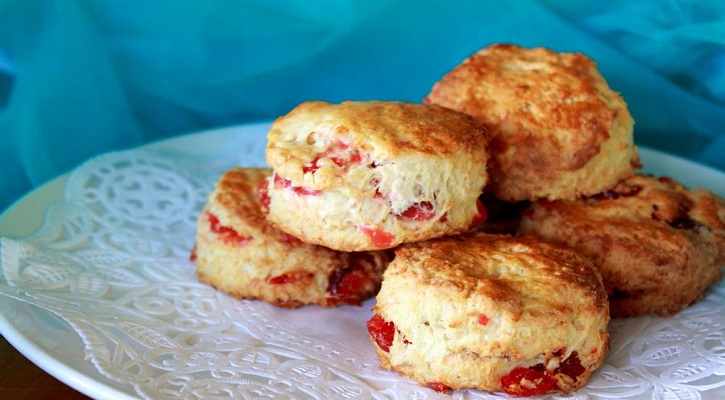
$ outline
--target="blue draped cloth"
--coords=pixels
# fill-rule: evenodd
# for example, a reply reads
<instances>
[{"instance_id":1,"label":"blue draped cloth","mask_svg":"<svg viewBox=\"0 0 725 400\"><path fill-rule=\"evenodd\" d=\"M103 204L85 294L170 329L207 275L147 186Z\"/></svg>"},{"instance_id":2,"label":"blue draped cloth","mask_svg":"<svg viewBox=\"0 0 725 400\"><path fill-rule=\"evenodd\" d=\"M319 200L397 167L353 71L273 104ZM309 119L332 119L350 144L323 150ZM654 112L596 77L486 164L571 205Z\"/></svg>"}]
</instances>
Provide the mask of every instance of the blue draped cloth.
<instances>
[{"instance_id":1,"label":"blue draped cloth","mask_svg":"<svg viewBox=\"0 0 725 400\"><path fill-rule=\"evenodd\" d=\"M560 51L583 52L594 59L613 89L622 93L636 121L635 136L636 143L668 152L725 170L725 2L692 0L579 2L560 0L473 1L354 0L350 1L262 0L207 1L171 0L80 1L3 0L0 4L0 211L34 187L69 170L95 155L199 130L271 119L284 114L301 101L314 99L331 101L376 99L420 101L435 81L473 52L495 42L514 43L529 47L544 46Z\"/></svg>"}]
</instances>

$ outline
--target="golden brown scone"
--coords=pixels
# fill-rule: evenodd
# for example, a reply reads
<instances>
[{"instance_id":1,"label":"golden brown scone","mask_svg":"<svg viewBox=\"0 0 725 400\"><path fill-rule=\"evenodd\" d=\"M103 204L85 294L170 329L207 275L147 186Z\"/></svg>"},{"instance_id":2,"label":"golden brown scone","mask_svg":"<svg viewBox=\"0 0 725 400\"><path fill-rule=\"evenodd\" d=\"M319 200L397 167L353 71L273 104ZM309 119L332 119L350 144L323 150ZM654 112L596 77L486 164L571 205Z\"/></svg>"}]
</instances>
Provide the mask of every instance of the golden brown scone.
<instances>
[{"instance_id":1,"label":"golden brown scone","mask_svg":"<svg viewBox=\"0 0 725 400\"><path fill-rule=\"evenodd\" d=\"M725 266L725 201L704 189L689 191L673 179L636 175L625 180L612 189L588 198L574 201L546 201L534 203L523 215L520 230L521 235L534 235L550 240L566 244L592 258L600 270L609 295L612 317L627 317L653 313L665 315L675 313L702 298L708 286L722 278L721 267Z\"/></svg>"},{"instance_id":2,"label":"golden brown scone","mask_svg":"<svg viewBox=\"0 0 725 400\"><path fill-rule=\"evenodd\" d=\"M264 208L268 201L266 187L272 170L233 168L222 175L198 219L197 242L193 258L196 264L199 280L237 298L259 299L278 306L292 308L307 304L315 304L321 306L336 306L342 304L359 304L376 293L380 284L382 273L390 258L382 252L344 253L305 243L272 227L265 219Z\"/></svg>"},{"instance_id":3,"label":"golden brown scone","mask_svg":"<svg viewBox=\"0 0 725 400\"><path fill-rule=\"evenodd\" d=\"M441 105L473 116L488 128L491 136L489 169L490 183L488 188L500 199L510 201L545 199L572 199L578 196L594 194L609 189L622 179L632 174L638 163L638 153L633 141L633 120L623 99L611 90L591 59L580 53L559 53L543 48L528 49L508 44L495 44L477 52L445 75L425 98L424 103Z\"/></svg>"},{"instance_id":4,"label":"golden brown scone","mask_svg":"<svg viewBox=\"0 0 725 400\"><path fill-rule=\"evenodd\" d=\"M268 218L278 228L305 241L342 251L359 251L391 248L401 243L420 241L444 235L457 234L468 230L481 210L477 198L486 183L487 139L483 128L469 116L441 107L399 102L370 101L335 104L324 102L305 102L275 121L268 134L267 162L275 171L275 176L269 187L270 207Z\"/></svg>"},{"instance_id":5,"label":"golden brown scone","mask_svg":"<svg viewBox=\"0 0 725 400\"><path fill-rule=\"evenodd\" d=\"M594 370L601 365L608 349L609 335L607 328L609 317L607 297L599 275L590 260L565 247L535 239L477 233L399 246L395 257L384 274L383 283L367 327L383 368L395 370L439 391L462 388L475 388L490 391L504 391L511 395L531 396L553 391L570 392L584 385Z\"/></svg>"}]
</instances>

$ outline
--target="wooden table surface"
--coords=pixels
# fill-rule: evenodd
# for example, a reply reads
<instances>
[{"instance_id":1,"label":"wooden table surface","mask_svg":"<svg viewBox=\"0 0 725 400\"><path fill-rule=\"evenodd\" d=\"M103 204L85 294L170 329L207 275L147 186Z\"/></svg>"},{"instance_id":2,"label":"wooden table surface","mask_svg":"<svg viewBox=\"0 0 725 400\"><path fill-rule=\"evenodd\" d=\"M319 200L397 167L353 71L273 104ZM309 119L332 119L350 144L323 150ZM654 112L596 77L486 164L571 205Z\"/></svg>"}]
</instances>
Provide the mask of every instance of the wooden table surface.
<instances>
[{"instance_id":1,"label":"wooden table surface","mask_svg":"<svg viewBox=\"0 0 725 400\"><path fill-rule=\"evenodd\" d=\"M7 400L70 400L91 399L59 381L29 361L6 341L4 337L0 336L0 399Z\"/></svg>"}]
</instances>

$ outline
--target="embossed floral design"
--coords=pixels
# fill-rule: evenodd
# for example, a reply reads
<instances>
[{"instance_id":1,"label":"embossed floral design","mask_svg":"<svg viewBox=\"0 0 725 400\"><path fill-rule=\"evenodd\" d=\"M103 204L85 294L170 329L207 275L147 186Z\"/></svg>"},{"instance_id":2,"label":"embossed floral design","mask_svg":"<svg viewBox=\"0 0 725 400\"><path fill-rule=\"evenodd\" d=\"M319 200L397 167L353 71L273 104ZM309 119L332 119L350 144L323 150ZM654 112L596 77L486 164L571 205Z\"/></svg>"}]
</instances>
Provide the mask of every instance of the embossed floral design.
<instances>
[{"instance_id":1,"label":"embossed floral design","mask_svg":"<svg viewBox=\"0 0 725 400\"><path fill-rule=\"evenodd\" d=\"M380 399L474 399L503 398L503 395L470 390L453 392L452 396L438 394L392 372L381 370L365 330L372 300L360 307L279 309L260 302L235 300L198 282L188 256L194 241L195 221L215 178L236 160L207 163L140 149L98 157L70 174L64 202L50 207L44 228L34 236L20 240L2 239L0 293L58 315L70 324L83 341L86 360L105 377L127 388L127 392L138 397L160 399L215 398ZM702 302L670 318L645 317L611 321L612 348L604 366L598 370L586 387L569 396L550 395L546 398L652 398L700 399L725 386L725 291L722 284L712 289ZM251 156L261 160L259 137L251 136L247 147L258 152Z\"/></svg>"}]
</instances>

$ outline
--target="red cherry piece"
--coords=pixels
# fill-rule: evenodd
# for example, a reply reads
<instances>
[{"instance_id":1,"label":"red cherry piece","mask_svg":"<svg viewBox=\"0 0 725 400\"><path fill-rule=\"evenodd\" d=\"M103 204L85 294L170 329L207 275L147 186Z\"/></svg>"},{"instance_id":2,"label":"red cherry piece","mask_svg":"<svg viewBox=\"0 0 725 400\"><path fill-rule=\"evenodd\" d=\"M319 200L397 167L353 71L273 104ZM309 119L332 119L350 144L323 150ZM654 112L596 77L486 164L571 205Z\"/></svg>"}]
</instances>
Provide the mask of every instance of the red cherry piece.
<instances>
[{"instance_id":1,"label":"red cherry piece","mask_svg":"<svg viewBox=\"0 0 725 400\"><path fill-rule=\"evenodd\" d=\"M263 212L268 213L269 211L270 200L268 192L268 183L266 179L260 182L257 188L257 196L263 211Z\"/></svg>"},{"instance_id":2,"label":"red cherry piece","mask_svg":"<svg viewBox=\"0 0 725 400\"><path fill-rule=\"evenodd\" d=\"M338 299L344 303L357 305L361 303L363 292L366 286L371 283L371 280L366 272L366 265L374 265L375 259L367 253L350 253L350 259L348 267L336 269L328 278L328 291L334 299Z\"/></svg>"},{"instance_id":3,"label":"red cherry piece","mask_svg":"<svg viewBox=\"0 0 725 400\"><path fill-rule=\"evenodd\" d=\"M393 342L396 330L394 323L385 321L381 316L376 314L366 323L369 334L381 350L388 352Z\"/></svg>"},{"instance_id":4,"label":"red cherry piece","mask_svg":"<svg viewBox=\"0 0 725 400\"><path fill-rule=\"evenodd\" d=\"M343 142L339 142L330 146L322 153L317 155L310 163L303 166L302 169L303 173L315 173L320 168L319 161L322 158L329 158L338 168L345 168L350 163L358 163L362 161L362 156L358 150L354 149L348 152L349 146Z\"/></svg>"},{"instance_id":5,"label":"red cherry piece","mask_svg":"<svg viewBox=\"0 0 725 400\"><path fill-rule=\"evenodd\" d=\"M595 199L600 201L607 200L615 200L620 198L636 196L644 187L637 185L628 187L627 190L622 190L618 191L614 190L610 190L596 194L592 196Z\"/></svg>"},{"instance_id":6,"label":"red cherry piece","mask_svg":"<svg viewBox=\"0 0 725 400\"><path fill-rule=\"evenodd\" d=\"M442 383L438 382L430 382L425 385L428 387L439 393L448 394L452 389L448 386Z\"/></svg>"},{"instance_id":7,"label":"red cherry piece","mask_svg":"<svg viewBox=\"0 0 725 400\"><path fill-rule=\"evenodd\" d=\"M404 218L411 219L417 221L427 221L433 218L436 213L434 207L432 203L427 201L424 201L415 203L408 208L399 215Z\"/></svg>"},{"instance_id":8,"label":"red cherry piece","mask_svg":"<svg viewBox=\"0 0 725 400\"><path fill-rule=\"evenodd\" d=\"M687 230L695 232L706 229L706 226L688 216L688 217L677 218L677 219L668 222L669 225L674 228L677 229Z\"/></svg>"},{"instance_id":9,"label":"red cherry piece","mask_svg":"<svg viewBox=\"0 0 725 400\"><path fill-rule=\"evenodd\" d=\"M217 216L211 213L207 213L207 217L210 224L210 231L215 234L219 236L222 242L229 244L237 244L239 245L244 244L252 239L251 237L246 237L239 234L233 229L227 226L221 225L221 224Z\"/></svg>"},{"instance_id":10,"label":"red cherry piece","mask_svg":"<svg viewBox=\"0 0 725 400\"><path fill-rule=\"evenodd\" d=\"M472 224L476 225L478 224L482 224L486 222L488 217L487 209L486 208L480 199L476 200L477 213L474 217Z\"/></svg>"},{"instance_id":11,"label":"red cherry piece","mask_svg":"<svg viewBox=\"0 0 725 400\"><path fill-rule=\"evenodd\" d=\"M489 318L484 314L479 314L477 320L477 322L481 325L485 326L490 322L490 318Z\"/></svg>"},{"instance_id":12,"label":"red cherry piece","mask_svg":"<svg viewBox=\"0 0 725 400\"><path fill-rule=\"evenodd\" d=\"M281 232L281 239L284 243L291 244L299 244L304 243L300 239L292 235L288 234L284 232Z\"/></svg>"},{"instance_id":13,"label":"red cherry piece","mask_svg":"<svg viewBox=\"0 0 725 400\"><path fill-rule=\"evenodd\" d=\"M561 362L559 366L554 372L564 374L574 379L578 378L585 370L585 369L582 365L577 353L578 352L573 351L569 357Z\"/></svg>"},{"instance_id":14,"label":"red cherry piece","mask_svg":"<svg viewBox=\"0 0 725 400\"><path fill-rule=\"evenodd\" d=\"M360 226L358 229L368 236L375 247L380 249L385 248L390 248L396 237L392 234L384 231L380 229L364 226Z\"/></svg>"},{"instance_id":15,"label":"red cherry piece","mask_svg":"<svg viewBox=\"0 0 725 400\"><path fill-rule=\"evenodd\" d=\"M296 273L292 273L288 274L283 274L276 276L271 277L266 280L267 284L276 285L294 283L300 280L311 279L315 276L311 273L304 274Z\"/></svg>"},{"instance_id":16,"label":"red cherry piece","mask_svg":"<svg viewBox=\"0 0 725 400\"><path fill-rule=\"evenodd\" d=\"M354 269L353 267L349 267L335 270L328 279L328 291L332 297L348 304L359 304L361 300L360 296L363 288L367 280L362 271Z\"/></svg>"},{"instance_id":17,"label":"red cherry piece","mask_svg":"<svg viewBox=\"0 0 725 400\"><path fill-rule=\"evenodd\" d=\"M330 159L335 165L339 167L343 167L345 164L345 160L339 157L330 157Z\"/></svg>"},{"instance_id":18,"label":"red cherry piece","mask_svg":"<svg viewBox=\"0 0 725 400\"><path fill-rule=\"evenodd\" d=\"M266 280L267 283L273 285L286 284L294 282L297 280L294 276L287 274L284 274L272 277L271 277Z\"/></svg>"},{"instance_id":19,"label":"red cherry piece","mask_svg":"<svg viewBox=\"0 0 725 400\"><path fill-rule=\"evenodd\" d=\"M195 243L192 249L191 249L189 257L189 261L194 262L196 261L197 257L197 246Z\"/></svg>"},{"instance_id":20,"label":"red cherry piece","mask_svg":"<svg viewBox=\"0 0 725 400\"><path fill-rule=\"evenodd\" d=\"M290 180L281 178L276 172L274 175L273 182L275 187L278 188L288 188L292 185Z\"/></svg>"},{"instance_id":21,"label":"red cherry piece","mask_svg":"<svg viewBox=\"0 0 725 400\"><path fill-rule=\"evenodd\" d=\"M501 379L501 385L505 393L516 396L534 396L546 393L553 389L555 381L545 370L541 364L533 367L527 368L520 367L513 370Z\"/></svg>"},{"instance_id":22,"label":"red cherry piece","mask_svg":"<svg viewBox=\"0 0 725 400\"><path fill-rule=\"evenodd\" d=\"M303 173L312 173L316 172L319 168L318 162L320 158L320 156L318 156L313 159L311 163L303 166L302 169Z\"/></svg>"},{"instance_id":23,"label":"red cherry piece","mask_svg":"<svg viewBox=\"0 0 725 400\"><path fill-rule=\"evenodd\" d=\"M359 271L351 271L353 272L345 273L339 281L336 291L338 296L343 298L352 300L359 297L359 294L366 281L365 276Z\"/></svg>"},{"instance_id":24,"label":"red cherry piece","mask_svg":"<svg viewBox=\"0 0 725 400\"><path fill-rule=\"evenodd\" d=\"M319 195L322 191L308 188L302 187L293 186L290 180L279 177L279 175L275 173L274 178L274 183L275 187L279 188L281 187L288 188L292 190L299 195L308 195L312 196Z\"/></svg>"},{"instance_id":25,"label":"red cherry piece","mask_svg":"<svg viewBox=\"0 0 725 400\"><path fill-rule=\"evenodd\" d=\"M310 196L315 196L320 194L321 192L320 190L316 190L303 187L292 187L292 190L299 195Z\"/></svg>"}]
</instances>

